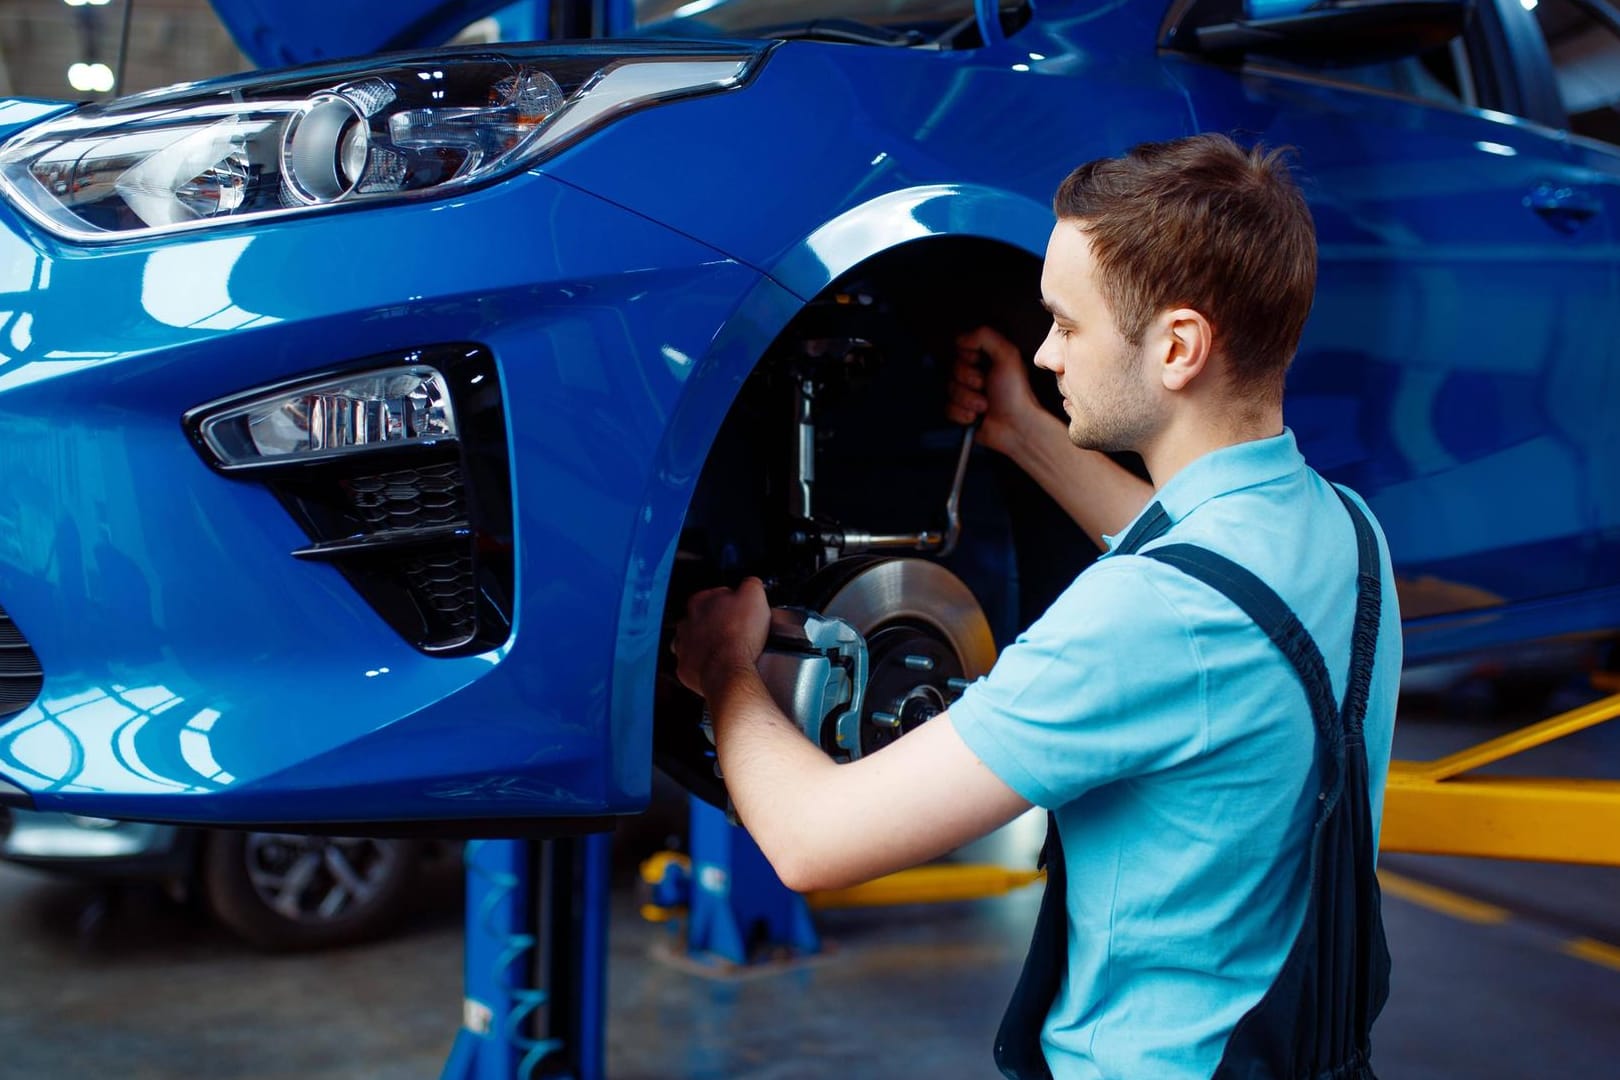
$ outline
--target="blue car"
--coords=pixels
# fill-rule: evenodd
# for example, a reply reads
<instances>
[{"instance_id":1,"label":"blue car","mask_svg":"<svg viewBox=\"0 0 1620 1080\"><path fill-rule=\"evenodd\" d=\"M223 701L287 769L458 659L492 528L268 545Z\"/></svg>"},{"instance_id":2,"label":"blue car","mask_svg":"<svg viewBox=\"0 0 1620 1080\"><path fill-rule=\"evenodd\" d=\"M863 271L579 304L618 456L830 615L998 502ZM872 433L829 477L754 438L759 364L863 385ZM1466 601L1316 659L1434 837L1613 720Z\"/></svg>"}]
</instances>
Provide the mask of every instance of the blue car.
<instances>
[{"instance_id":1,"label":"blue car","mask_svg":"<svg viewBox=\"0 0 1620 1080\"><path fill-rule=\"evenodd\" d=\"M865 636L871 664L863 714L828 750L871 749L929 717L1092 557L1084 538L1029 483L941 418L952 333L993 323L1031 350L1046 329L1036 288L1053 190L1075 163L1146 141L1217 129L1296 148L1320 235L1320 289L1290 385L1289 420L1314 465L1365 494L1388 529L1414 661L1620 625L1620 133L1620 16L1606 0L712 0L669 4L392 0L384 5L215 0L240 45L268 70L90 105L0 101L0 802L39 812L288 831L590 831L645 807L654 765L717 798L696 702L670 679L668 630L691 590L757 573L779 599L841 616Z\"/></svg>"}]
</instances>

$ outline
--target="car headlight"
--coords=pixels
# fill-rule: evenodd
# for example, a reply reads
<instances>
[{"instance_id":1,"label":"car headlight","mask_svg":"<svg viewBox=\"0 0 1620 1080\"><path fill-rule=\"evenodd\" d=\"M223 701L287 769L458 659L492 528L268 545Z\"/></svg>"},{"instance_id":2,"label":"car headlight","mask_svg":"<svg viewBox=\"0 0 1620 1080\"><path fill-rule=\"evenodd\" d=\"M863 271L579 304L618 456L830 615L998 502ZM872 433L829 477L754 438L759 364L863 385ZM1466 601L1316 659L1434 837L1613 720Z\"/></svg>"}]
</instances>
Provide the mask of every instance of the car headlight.
<instances>
[{"instance_id":1,"label":"car headlight","mask_svg":"<svg viewBox=\"0 0 1620 1080\"><path fill-rule=\"evenodd\" d=\"M629 111L680 98L738 87L751 75L765 47L651 44L517 49L499 53L446 49L432 54L382 58L363 69L352 63L163 90L92 106L27 130L0 147L0 191L31 218L58 236L81 241L115 240L328 208L449 194L523 169Z\"/></svg>"}]
</instances>

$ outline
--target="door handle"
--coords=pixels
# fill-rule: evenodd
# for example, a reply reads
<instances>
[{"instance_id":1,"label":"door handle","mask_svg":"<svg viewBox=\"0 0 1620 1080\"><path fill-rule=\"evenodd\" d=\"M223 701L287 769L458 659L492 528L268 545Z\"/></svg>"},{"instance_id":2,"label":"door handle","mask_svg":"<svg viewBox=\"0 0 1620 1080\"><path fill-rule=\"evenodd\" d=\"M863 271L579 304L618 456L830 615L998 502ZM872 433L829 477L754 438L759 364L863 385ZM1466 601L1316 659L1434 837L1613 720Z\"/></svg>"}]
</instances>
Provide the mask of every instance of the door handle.
<instances>
[{"instance_id":1,"label":"door handle","mask_svg":"<svg viewBox=\"0 0 1620 1080\"><path fill-rule=\"evenodd\" d=\"M1524 204L1555 229L1566 234L1573 234L1602 210L1602 201L1588 189L1550 181L1538 184L1525 197Z\"/></svg>"}]
</instances>

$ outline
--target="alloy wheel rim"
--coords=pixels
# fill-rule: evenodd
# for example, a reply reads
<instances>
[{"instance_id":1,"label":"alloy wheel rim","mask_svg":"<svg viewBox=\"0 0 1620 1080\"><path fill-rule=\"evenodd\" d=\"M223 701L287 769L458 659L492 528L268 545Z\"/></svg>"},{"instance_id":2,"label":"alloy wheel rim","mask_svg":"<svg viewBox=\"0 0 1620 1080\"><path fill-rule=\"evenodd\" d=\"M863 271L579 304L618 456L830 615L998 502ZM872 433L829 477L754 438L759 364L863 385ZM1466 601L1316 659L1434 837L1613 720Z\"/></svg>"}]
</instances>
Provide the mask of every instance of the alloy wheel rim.
<instances>
[{"instance_id":1,"label":"alloy wheel rim","mask_svg":"<svg viewBox=\"0 0 1620 1080\"><path fill-rule=\"evenodd\" d=\"M249 881L256 895L269 909L290 922L319 925L372 905L397 864L399 855L395 844L374 839L319 837L273 833L251 833L246 837L244 855Z\"/></svg>"}]
</instances>

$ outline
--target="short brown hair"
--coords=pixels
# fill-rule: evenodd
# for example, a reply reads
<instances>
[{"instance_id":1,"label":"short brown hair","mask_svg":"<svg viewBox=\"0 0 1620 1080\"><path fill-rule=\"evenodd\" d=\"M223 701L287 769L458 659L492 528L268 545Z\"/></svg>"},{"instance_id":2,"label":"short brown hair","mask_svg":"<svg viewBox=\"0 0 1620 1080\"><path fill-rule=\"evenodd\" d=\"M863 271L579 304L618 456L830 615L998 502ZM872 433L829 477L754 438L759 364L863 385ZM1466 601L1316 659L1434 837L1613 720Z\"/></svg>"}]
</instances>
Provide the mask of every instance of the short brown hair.
<instances>
[{"instance_id":1,"label":"short brown hair","mask_svg":"<svg viewBox=\"0 0 1620 1080\"><path fill-rule=\"evenodd\" d=\"M1284 373L1292 360L1313 300L1317 256L1314 227L1308 207L1288 168L1287 149L1243 148L1223 134L1207 134L1137 146L1122 157L1095 160L1079 167L1064 180L1053 201L1059 220L1077 220L1089 238L1098 269L1099 287L1125 339L1138 346L1151 320L1160 312L1182 306L1197 310L1209 320L1236 387L1280 397Z\"/></svg>"}]
</instances>

